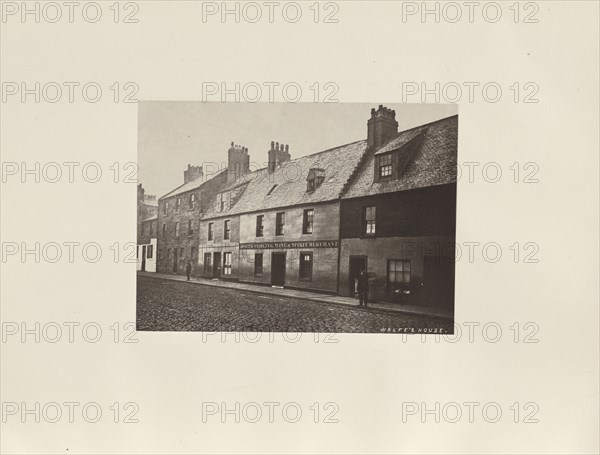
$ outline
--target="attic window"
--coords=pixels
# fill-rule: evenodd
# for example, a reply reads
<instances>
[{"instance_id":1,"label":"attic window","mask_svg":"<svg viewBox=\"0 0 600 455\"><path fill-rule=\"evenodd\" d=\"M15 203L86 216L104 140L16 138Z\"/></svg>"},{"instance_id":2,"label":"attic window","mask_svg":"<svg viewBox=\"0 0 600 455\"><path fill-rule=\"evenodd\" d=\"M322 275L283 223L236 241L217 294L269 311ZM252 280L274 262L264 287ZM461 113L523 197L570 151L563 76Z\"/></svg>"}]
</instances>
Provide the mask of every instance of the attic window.
<instances>
[{"instance_id":1,"label":"attic window","mask_svg":"<svg viewBox=\"0 0 600 455\"><path fill-rule=\"evenodd\" d=\"M225 192L219 193L217 196L217 209L220 213L229 209L231 205L231 194L230 190Z\"/></svg>"},{"instance_id":2,"label":"attic window","mask_svg":"<svg viewBox=\"0 0 600 455\"><path fill-rule=\"evenodd\" d=\"M379 178L391 177L392 173L392 158L391 154L386 154L379 157Z\"/></svg>"},{"instance_id":3,"label":"attic window","mask_svg":"<svg viewBox=\"0 0 600 455\"><path fill-rule=\"evenodd\" d=\"M308 174L307 181L307 192L311 192L316 190L323 182L325 177L325 170L317 168L311 168Z\"/></svg>"},{"instance_id":4,"label":"attic window","mask_svg":"<svg viewBox=\"0 0 600 455\"><path fill-rule=\"evenodd\" d=\"M278 185L277 184L273 185L273 186L268 193L267 196L271 195Z\"/></svg>"}]
</instances>

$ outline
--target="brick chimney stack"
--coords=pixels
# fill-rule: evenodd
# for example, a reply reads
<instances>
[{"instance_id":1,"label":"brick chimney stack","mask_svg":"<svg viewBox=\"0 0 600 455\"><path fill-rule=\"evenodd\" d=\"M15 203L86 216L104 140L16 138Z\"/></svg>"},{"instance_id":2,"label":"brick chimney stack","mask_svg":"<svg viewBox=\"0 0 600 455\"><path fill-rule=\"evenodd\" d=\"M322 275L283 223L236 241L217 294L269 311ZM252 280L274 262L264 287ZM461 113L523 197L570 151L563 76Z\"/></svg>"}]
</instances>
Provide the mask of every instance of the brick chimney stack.
<instances>
[{"instance_id":1,"label":"brick chimney stack","mask_svg":"<svg viewBox=\"0 0 600 455\"><path fill-rule=\"evenodd\" d=\"M371 117L367 123L368 128L367 147L378 149L397 135L398 131L398 123L395 119L395 111L381 105L379 105L378 109L372 108L371 111Z\"/></svg>"},{"instance_id":2,"label":"brick chimney stack","mask_svg":"<svg viewBox=\"0 0 600 455\"><path fill-rule=\"evenodd\" d=\"M289 152L289 145L280 144L277 142L271 141L271 147L268 153L268 169L270 173L274 172L280 165L290 160L291 156Z\"/></svg>"},{"instance_id":3,"label":"brick chimney stack","mask_svg":"<svg viewBox=\"0 0 600 455\"><path fill-rule=\"evenodd\" d=\"M248 148L238 145L231 141L231 146L228 152L228 164L227 181L231 182L236 180L248 173L249 169L250 158L248 152Z\"/></svg>"},{"instance_id":4,"label":"brick chimney stack","mask_svg":"<svg viewBox=\"0 0 600 455\"><path fill-rule=\"evenodd\" d=\"M184 184L195 180L203 177L203 170L202 166L192 166L188 163L188 168L184 172Z\"/></svg>"}]
</instances>

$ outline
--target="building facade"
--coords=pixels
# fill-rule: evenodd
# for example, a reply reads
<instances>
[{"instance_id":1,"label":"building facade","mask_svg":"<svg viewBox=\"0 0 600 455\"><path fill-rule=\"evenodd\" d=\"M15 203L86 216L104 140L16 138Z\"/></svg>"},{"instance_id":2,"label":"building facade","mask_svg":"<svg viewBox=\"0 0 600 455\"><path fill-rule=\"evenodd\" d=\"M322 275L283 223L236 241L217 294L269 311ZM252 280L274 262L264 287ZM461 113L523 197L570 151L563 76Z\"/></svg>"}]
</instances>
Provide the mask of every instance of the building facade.
<instances>
[{"instance_id":1,"label":"building facade","mask_svg":"<svg viewBox=\"0 0 600 455\"><path fill-rule=\"evenodd\" d=\"M247 214L240 215L240 266L239 279L246 282L269 285L318 290L335 293L337 289L337 269L339 238L338 224L330 221L339 218L339 204L335 202L289 207L284 207Z\"/></svg>"},{"instance_id":2,"label":"building facade","mask_svg":"<svg viewBox=\"0 0 600 455\"><path fill-rule=\"evenodd\" d=\"M229 216L222 218L214 218L207 221L202 220L200 223L200 245L201 251L200 262L198 266L200 270L199 275L204 278L210 278L228 280L235 280L239 279L239 216Z\"/></svg>"},{"instance_id":3,"label":"building facade","mask_svg":"<svg viewBox=\"0 0 600 455\"><path fill-rule=\"evenodd\" d=\"M222 188L215 201L201 217L201 248L204 253L204 277L238 280L261 285L280 286L336 293L338 285L339 223L340 196L345 185L359 163L366 147L366 141L360 141L292 160L289 146L273 142L267 153L268 163L266 168L244 173Z\"/></svg>"},{"instance_id":4,"label":"building facade","mask_svg":"<svg viewBox=\"0 0 600 455\"><path fill-rule=\"evenodd\" d=\"M356 276L362 270L368 271L371 300L453 306L456 206L457 115L399 133L395 112L380 105L367 121L367 139L293 159L288 145L271 142L266 168L250 171L248 148L231 143L226 169L206 179L201 166L188 166L181 186L160 198L155 220L158 272L184 274L188 263L192 264L192 274L198 278L233 280L261 285L289 287L352 296L356 294Z\"/></svg>"},{"instance_id":5,"label":"building facade","mask_svg":"<svg viewBox=\"0 0 600 455\"><path fill-rule=\"evenodd\" d=\"M137 225L137 252L136 250L137 263L136 270L141 271L156 272L157 236L156 238L157 228L157 216L158 204L154 195L147 195L141 184L138 184L137 191L137 204L138 208Z\"/></svg>"},{"instance_id":6,"label":"building facade","mask_svg":"<svg viewBox=\"0 0 600 455\"><path fill-rule=\"evenodd\" d=\"M200 217L224 178L222 171L206 178L203 172L202 166L194 166L188 165L188 169L184 173L184 184L159 199L157 223L158 233L158 261L157 270L161 273L169 273L185 275L188 263L192 264L192 276L200 276L201 271L199 267L200 249Z\"/></svg>"},{"instance_id":7,"label":"building facade","mask_svg":"<svg viewBox=\"0 0 600 455\"><path fill-rule=\"evenodd\" d=\"M360 168L342 198L340 219L341 239L339 277L339 295L355 295L357 274L362 270L367 271L370 278L370 298L375 300L447 307L454 307L454 285L456 205L457 116L448 118L399 133L395 132L396 125L388 120L394 118L394 113L381 107L372 113L372 120L380 116L387 120L381 131L392 140L382 141L383 145L370 148Z\"/></svg>"}]
</instances>

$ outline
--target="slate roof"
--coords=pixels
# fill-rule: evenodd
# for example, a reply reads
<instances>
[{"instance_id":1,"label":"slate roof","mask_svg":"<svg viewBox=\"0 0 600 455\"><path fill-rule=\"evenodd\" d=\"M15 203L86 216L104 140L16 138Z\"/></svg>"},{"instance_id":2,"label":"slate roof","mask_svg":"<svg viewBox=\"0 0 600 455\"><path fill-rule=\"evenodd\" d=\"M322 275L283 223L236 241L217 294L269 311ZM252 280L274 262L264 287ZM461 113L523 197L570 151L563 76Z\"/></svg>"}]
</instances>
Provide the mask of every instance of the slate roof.
<instances>
[{"instance_id":1,"label":"slate roof","mask_svg":"<svg viewBox=\"0 0 600 455\"><path fill-rule=\"evenodd\" d=\"M447 118L401 132L392 140L375 152L371 151L365 158L364 162L353 177L342 198L360 197L445 184L456 182L457 174L457 159L458 115ZM404 173L397 179L374 182L374 176L375 156L401 148L413 139L420 143Z\"/></svg>"},{"instance_id":2,"label":"slate roof","mask_svg":"<svg viewBox=\"0 0 600 455\"><path fill-rule=\"evenodd\" d=\"M200 188L203 184L217 178L222 178L223 174L227 172L227 169L224 170L218 174L207 179L206 176L203 175L194 180L187 182L162 196L160 199L170 198L170 197L185 193L185 192Z\"/></svg>"},{"instance_id":3,"label":"slate roof","mask_svg":"<svg viewBox=\"0 0 600 455\"><path fill-rule=\"evenodd\" d=\"M231 190L235 195L232 206L228 210L218 211L216 206L213 202L201 217L205 219L256 211L335 200L339 198L346 183L355 170L367 148L366 140L362 140L288 161L270 175L267 168L260 169L246 175L237 181L223 187L220 192ZM307 178L309 171L314 168L324 169L324 180L313 192L307 192Z\"/></svg>"}]
</instances>

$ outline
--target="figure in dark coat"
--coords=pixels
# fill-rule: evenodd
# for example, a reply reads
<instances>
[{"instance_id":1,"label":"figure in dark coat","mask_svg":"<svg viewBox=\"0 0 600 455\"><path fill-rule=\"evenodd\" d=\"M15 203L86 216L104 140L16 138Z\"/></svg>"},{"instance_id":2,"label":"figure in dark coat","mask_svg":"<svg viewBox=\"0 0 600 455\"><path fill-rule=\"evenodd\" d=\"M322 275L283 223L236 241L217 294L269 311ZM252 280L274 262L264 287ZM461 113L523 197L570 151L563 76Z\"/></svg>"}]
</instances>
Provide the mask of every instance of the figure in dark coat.
<instances>
[{"instance_id":1,"label":"figure in dark coat","mask_svg":"<svg viewBox=\"0 0 600 455\"><path fill-rule=\"evenodd\" d=\"M192 269L191 263L189 260L187 263L186 269L187 281L190 281L190 277Z\"/></svg>"},{"instance_id":2,"label":"figure in dark coat","mask_svg":"<svg viewBox=\"0 0 600 455\"><path fill-rule=\"evenodd\" d=\"M359 302L359 306L367 306L368 300L369 283L368 276L365 270L361 270L361 271L358 277L358 286Z\"/></svg>"}]
</instances>

